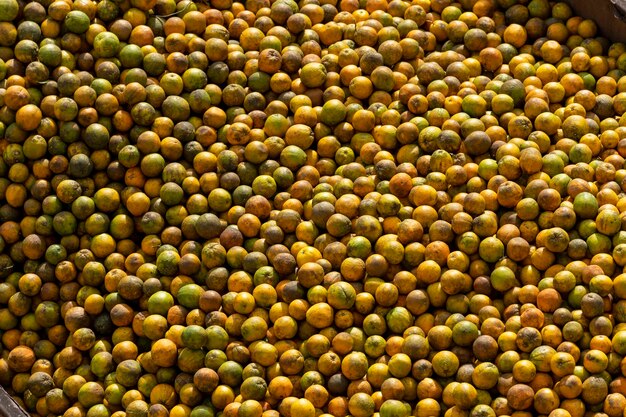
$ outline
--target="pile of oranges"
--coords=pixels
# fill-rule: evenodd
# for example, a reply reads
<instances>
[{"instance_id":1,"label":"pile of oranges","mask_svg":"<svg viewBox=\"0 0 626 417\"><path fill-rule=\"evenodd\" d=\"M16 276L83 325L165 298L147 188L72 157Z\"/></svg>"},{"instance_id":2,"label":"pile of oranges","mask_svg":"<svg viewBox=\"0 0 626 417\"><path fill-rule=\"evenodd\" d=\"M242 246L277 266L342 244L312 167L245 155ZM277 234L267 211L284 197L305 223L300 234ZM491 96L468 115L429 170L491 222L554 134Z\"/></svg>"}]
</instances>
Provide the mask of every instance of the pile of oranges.
<instances>
[{"instance_id":1,"label":"pile of oranges","mask_svg":"<svg viewBox=\"0 0 626 417\"><path fill-rule=\"evenodd\" d=\"M0 384L34 417L624 417L626 397L626 45L603 39L595 22L574 15L568 3L543 0L213 0L0 0Z\"/></svg>"}]
</instances>

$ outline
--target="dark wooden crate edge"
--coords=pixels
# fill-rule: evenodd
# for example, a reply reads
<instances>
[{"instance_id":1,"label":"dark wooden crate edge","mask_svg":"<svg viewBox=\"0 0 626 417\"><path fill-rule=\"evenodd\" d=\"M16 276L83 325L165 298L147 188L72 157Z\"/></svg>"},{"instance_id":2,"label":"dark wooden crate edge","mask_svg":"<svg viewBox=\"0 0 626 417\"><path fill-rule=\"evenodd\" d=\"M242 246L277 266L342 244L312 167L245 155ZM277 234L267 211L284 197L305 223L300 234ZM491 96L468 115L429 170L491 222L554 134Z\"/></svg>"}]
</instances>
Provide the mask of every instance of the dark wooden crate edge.
<instances>
[{"instance_id":1,"label":"dark wooden crate edge","mask_svg":"<svg viewBox=\"0 0 626 417\"><path fill-rule=\"evenodd\" d=\"M17 402L10 396L4 388L0 386L0 416L5 417L30 417L30 415L19 406Z\"/></svg>"},{"instance_id":2,"label":"dark wooden crate edge","mask_svg":"<svg viewBox=\"0 0 626 417\"><path fill-rule=\"evenodd\" d=\"M592 19L596 22L601 33L614 42L626 42L626 0L565 0L573 9L576 15Z\"/></svg>"}]
</instances>

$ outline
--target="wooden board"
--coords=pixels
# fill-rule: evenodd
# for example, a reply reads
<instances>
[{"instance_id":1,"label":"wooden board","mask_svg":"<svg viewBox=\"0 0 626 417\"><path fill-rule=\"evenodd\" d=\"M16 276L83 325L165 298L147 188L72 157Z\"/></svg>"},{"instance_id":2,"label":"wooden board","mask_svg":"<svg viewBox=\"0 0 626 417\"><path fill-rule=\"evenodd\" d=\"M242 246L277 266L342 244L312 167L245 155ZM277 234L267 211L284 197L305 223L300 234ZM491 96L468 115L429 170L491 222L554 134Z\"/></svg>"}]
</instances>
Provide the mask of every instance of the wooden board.
<instances>
[{"instance_id":1,"label":"wooden board","mask_svg":"<svg viewBox=\"0 0 626 417\"><path fill-rule=\"evenodd\" d=\"M28 413L19 406L12 397L8 394L4 388L0 386L0 416L5 417L30 417Z\"/></svg>"},{"instance_id":2,"label":"wooden board","mask_svg":"<svg viewBox=\"0 0 626 417\"><path fill-rule=\"evenodd\" d=\"M604 36L615 42L626 42L626 0L565 0L571 5L574 10L576 15L592 19L597 23L600 30Z\"/></svg>"}]
</instances>

